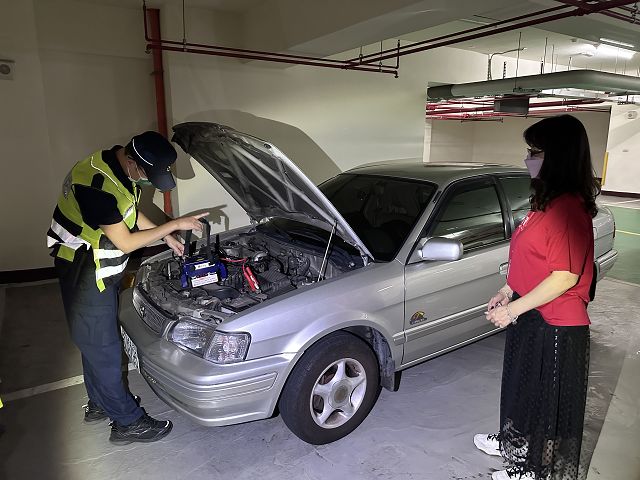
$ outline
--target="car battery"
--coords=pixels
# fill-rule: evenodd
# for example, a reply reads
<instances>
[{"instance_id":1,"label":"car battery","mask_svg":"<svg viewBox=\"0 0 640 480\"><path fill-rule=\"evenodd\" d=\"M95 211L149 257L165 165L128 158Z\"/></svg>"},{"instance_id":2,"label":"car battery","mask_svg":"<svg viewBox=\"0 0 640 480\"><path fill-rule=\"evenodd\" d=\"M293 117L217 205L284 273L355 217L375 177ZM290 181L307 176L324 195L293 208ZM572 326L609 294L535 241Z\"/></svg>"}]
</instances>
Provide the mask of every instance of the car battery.
<instances>
[{"instance_id":1,"label":"car battery","mask_svg":"<svg viewBox=\"0 0 640 480\"><path fill-rule=\"evenodd\" d=\"M221 262L217 251L213 250L211 244L211 233L208 221L200 219L204 226L206 234L206 246L203 246L198 253L192 253L191 236L191 231L187 231L185 239L185 255L182 260L181 265L181 274L180 278L182 288L196 287L217 282L227 277L227 271L225 265Z\"/></svg>"}]
</instances>

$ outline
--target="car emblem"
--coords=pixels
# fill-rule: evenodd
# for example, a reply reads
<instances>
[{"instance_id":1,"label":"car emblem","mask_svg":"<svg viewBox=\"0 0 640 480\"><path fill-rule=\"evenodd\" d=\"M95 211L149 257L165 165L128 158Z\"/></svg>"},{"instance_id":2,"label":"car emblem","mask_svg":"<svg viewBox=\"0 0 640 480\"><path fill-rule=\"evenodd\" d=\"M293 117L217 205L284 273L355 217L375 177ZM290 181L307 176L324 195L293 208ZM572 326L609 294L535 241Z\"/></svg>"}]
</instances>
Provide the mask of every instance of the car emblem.
<instances>
[{"instance_id":1,"label":"car emblem","mask_svg":"<svg viewBox=\"0 0 640 480\"><path fill-rule=\"evenodd\" d=\"M417 311L419 312L414 313L411 318L409 322L411 326L424 321L427 320L426 315L425 317L425 312L421 311Z\"/></svg>"}]
</instances>

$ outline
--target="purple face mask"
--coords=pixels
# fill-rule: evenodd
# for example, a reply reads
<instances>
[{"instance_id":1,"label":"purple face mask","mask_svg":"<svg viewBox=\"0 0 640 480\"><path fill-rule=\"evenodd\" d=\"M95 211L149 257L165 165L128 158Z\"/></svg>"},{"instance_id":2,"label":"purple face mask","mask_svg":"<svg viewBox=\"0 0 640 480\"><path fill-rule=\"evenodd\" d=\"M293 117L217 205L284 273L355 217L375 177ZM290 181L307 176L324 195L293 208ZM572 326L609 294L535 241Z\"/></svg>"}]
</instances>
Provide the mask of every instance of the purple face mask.
<instances>
[{"instance_id":1,"label":"purple face mask","mask_svg":"<svg viewBox=\"0 0 640 480\"><path fill-rule=\"evenodd\" d=\"M538 178L544 159L544 152L540 152L533 155L529 152L524 161L527 168L530 174L531 178Z\"/></svg>"}]
</instances>

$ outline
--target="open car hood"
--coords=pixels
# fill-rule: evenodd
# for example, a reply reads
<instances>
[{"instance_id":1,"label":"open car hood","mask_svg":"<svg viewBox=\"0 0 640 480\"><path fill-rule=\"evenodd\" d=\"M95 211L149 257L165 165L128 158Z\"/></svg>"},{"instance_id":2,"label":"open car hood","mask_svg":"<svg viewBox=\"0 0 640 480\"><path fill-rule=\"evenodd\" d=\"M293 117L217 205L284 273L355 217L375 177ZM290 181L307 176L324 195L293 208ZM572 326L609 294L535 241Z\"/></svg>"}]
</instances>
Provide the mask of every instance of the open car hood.
<instances>
[{"instance_id":1,"label":"open car hood","mask_svg":"<svg viewBox=\"0 0 640 480\"><path fill-rule=\"evenodd\" d=\"M242 133L223 125L204 122L186 122L173 127L174 135L172 140L210 172L229 193L245 210L251 219L258 221L272 217L281 217L306 223L330 231L335 227L337 235L360 251L363 256L374 258L346 221L319 189L306 177L302 171L275 146L258 138Z\"/></svg>"}]
</instances>

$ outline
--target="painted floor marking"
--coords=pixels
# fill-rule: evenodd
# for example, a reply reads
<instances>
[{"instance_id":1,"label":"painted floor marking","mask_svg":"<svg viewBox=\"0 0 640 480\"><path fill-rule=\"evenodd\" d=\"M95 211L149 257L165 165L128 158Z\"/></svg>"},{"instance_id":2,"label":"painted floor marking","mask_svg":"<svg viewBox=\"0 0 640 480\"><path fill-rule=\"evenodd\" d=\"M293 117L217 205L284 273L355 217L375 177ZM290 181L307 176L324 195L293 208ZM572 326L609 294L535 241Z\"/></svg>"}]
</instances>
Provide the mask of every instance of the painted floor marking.
<instances>
[{"instance_id":1,"label":"painted floor marking","mask_svg":"<svg viewBox=\"0 0 640 480\"><path fill-rule=\"evenodd\" d=\"M26 398L40 394L65 388L84 383L83 375L76 376L54 382L49 383L34 387L32 387L1 395L3 403L5 403L16 400ZM128 371L135 370L135 368L130 362L128 366Z\"/></svg>"},{"instance_id":2,"label":"painted floor marking","mask_svg":"<svg viewBox=\"0 0 640 480\"><path fill-rule=\"evenodd\" d=\"M608 206L623 209L631 209L636 210L640 209L640 204L637 206L622 206L617 204L607 203L603 203L605 202L597 204L599 205Z\"/></svg>"},{"instance_id":3,"label":"painted floor marking","mask_svg":"<svg viewBox=\"0 0 640 480\"><path fill-rule=\"evenodd\" d=\"M612 205L625 204L627 203L640 202L640 199L630 199L632 200L627 200L616 202L610 201L612 200L607 201L607 204Z\"/></svg>"},{"instance_id":4,"label":"painted floor marking","mask_svg":"<svg viewBox=\"0 0 640 480\"><path fill-rule=\"evenodd\" d=\"M640 236L640 233L626 231L617 229L616 232L617 233L621 233L630 235L639 236Z\"/></svg>"}]
</instances>

